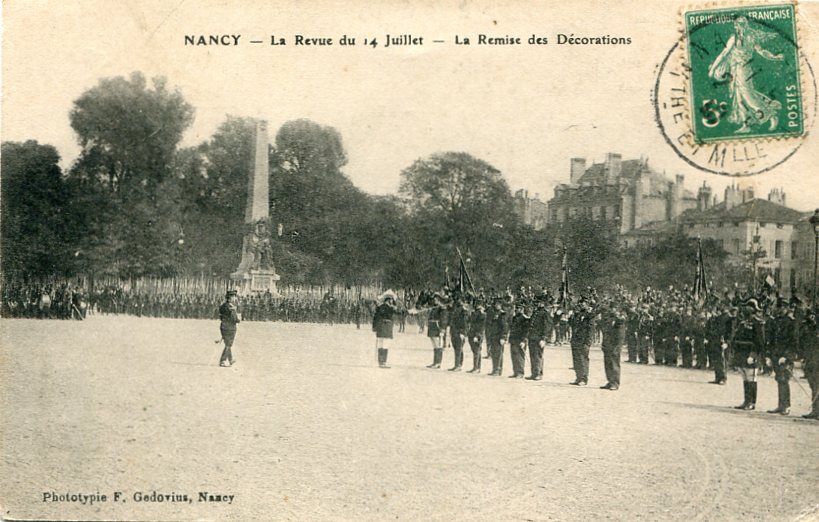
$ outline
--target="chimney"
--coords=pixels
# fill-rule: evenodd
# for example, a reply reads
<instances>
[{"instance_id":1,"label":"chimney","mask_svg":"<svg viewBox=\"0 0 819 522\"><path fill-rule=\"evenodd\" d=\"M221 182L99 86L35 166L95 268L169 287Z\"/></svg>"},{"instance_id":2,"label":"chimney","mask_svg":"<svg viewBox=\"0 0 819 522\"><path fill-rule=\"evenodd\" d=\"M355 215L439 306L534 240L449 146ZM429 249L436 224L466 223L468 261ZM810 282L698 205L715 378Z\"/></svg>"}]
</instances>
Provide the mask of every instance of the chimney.
<instances>
[{"instance_id":1,"label":"chimney","mask_svg":"<svg viewBox=\"0 0 819 522\"><path fill-rule=\"evenodd\" d=\"M607 183L614 183L620 177L621 171L621 155L616 153L608 153L606 156L605 166L606 170L606 179Z\"/></svg>"},{"instance_id":2,"label":"chimney","mask_svg":"<svg viewBox=\"0 0 819 522\"><path fill-rule=\"evenodd\" d=\"M570 184L577 184L581 176L585 173L586 167L586 162L585 158L571 158L570 175Z\"/></svg>"},{"instance_id":3,"label":"chimney","mask_svg":"<svg viewBox=\"0 0 819 522\"><path fill-rule=\"evenodd\" d=\"M678 173L675 177L675 182L671 184L670 190L671 188L669 211L669 219L674 219L680 214L682 209L681 205L684 181L684 176Z\"/></svg>"},{"instance_id":4,"label":"chimney","mask_svg":"<svg viewBox=\"0 0 819 522\"><path fill-rule=\"evenodd\" d=\"M785 194L783 190L778 188L774 188L769 192L768 196L768 200L772 202L780 205L785 206Z\"/></svg>"},{"instance_id":5,"label":"chimney","mask_svg":"<svg viewBox=\"0 0 819 522\"><path fill-rule=\"evenodd\" d=\"M724 195L725 206L726 210L728 210L734 207L738 204L738 198L737 189L733 182L730 186L726 187Z\"/></svg>"},{"instance_id":6,"label":"chimney","mask_svg":"<svg viewBox=\"0 0 819 522\"><path fill-rule=\"evenodd\" d=\"M697 195L697 209L701 212L706 210L710 207L711 201L711 189L704 181L703 184L699 189Z\"/></svg>"},{"instance_id":7,"label":"chimney","mask_svg":"<svg viewBox=\"0 0 819 522\"><path fill-rule=\"evenodd\" d=\"M633 208L632 209L633 229L637 229L642 226L643 200L645 192L645 182L640 173L635 180L635 186L634 197L632 201Z\"/></svg>"}]
</instances>

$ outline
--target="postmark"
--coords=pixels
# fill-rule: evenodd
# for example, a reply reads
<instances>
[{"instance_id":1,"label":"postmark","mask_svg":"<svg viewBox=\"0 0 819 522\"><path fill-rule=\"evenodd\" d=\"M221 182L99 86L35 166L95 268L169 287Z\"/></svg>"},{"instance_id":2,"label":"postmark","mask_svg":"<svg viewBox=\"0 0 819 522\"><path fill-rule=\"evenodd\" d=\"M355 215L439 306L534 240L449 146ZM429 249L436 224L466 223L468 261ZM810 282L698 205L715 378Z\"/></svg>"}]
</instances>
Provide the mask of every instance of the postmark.
<instances>
[{"instance_id":1,"label":"postmark","mask_svg":"<svg viewBox=\"0 0 819 522\"><path fill-rule=\"evenodd\" d=\"M795 6L789 3L758 6L737 6L724 8L689 11L684 13L685 35L685 49L690 67L691 120L694 139L699 143L765 137L789 137L800 136L805 132L796 26Z\"/></svg>"},{"instance_id":2,"label":"postmark","mask_svg":"<svg viewBox=\"0 0 819 522\"><path fill-rule=\"evenodd\" d=\"M652 95L657 125L668 145L688 164L704 172L732 176L749 176L771 171L784 163L796 153L809 135L816 118L817 92L814 72L797 40L798 14L792 3L734 7L724 5L714 9L687 9L681 11L682 28L676 40L659 65ZM750 29L766 33L753 33L759 43L737 43L737 29L747 39Z\"/></svg>"}]
</instances>

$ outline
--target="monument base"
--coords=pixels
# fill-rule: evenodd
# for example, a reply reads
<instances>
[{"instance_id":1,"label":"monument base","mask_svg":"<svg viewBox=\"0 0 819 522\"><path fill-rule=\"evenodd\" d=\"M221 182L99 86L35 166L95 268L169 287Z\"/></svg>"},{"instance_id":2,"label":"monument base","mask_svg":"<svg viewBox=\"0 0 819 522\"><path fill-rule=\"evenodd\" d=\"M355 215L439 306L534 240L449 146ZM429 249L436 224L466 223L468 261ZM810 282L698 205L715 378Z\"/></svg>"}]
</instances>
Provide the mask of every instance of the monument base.
<instances>
[{"instance_id":1,"label":"monument base","mask_svg":"<svg viewBox=\"0 0 819 522\"><path fill-rule=\"evenodd\" d=\"M246 272L236 272L231 275L231 280L235 288L243 295L269 292L274 296L278 296L277 283L281 277L273 270L265 270L259 269L257 270L250 270Z\"/></svg>"}]
</instances>

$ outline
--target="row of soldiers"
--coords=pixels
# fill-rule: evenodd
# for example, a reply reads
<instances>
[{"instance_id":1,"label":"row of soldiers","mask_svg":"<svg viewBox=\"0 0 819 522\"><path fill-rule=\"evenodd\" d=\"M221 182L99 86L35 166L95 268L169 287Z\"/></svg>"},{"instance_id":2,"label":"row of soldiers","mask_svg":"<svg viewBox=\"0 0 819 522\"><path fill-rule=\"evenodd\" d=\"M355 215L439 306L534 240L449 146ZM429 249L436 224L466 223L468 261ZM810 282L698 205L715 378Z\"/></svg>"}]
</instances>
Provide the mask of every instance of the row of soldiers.
<instances>
[{"instance_id":1,"label":"row of soldiers","mask_svg":"<svg viewBox=\"0 0 819 522\"><path fill-rule=\"evenodd\" d=\"M583 386L588 384L588 353L593 341L601 344L607 381L603 388L617 390L620 385L620 351L627 349L627 362L647 364L653 359L654 364L714 370L714 384L726 384L729 367L738 370L743 377L744 399L739 409L755 409L757 397L756 375L768 369L775 374L779 392L778 406L771 413L788 414L790 409L790 384L796 363L800 361L810 385L812 410L808 417L815 418L819 412L819 346L815 312L797 298L785 299L772 294L755 296L738 293L711 294L695 297L688 289L660 291L650 289L635 296L620 287L603 296L589 288L571 305L568 299L557 300L546 290L536 293L524 288L516 295L509 292L489 297L484 293L453 292L446 288L420 295L410 313L427 315L427 334L433 346L433 360L429 368L441 368L444 349L451 342L455 362L449 371L461 371L467 346L473 354L472 374L481 371L481 347L485 341L492 364L491 376L502 373L504 347L509 346L512 364L512 378L523 378L527 351L531 369L528 379L542 380L543 350L549 343L559 343L561 326L566 325L563 334L570 342L576 379L572 384Z\"/></svg>"},{"instance_id":2,"label":"row of soldiers","mask_svg":"<svg viewBox=\"0 0 819 522\"><path fill-rule=\"evenodd\" d=\"M85 291L82 287L76 287L66 282L58 284L18 284L4 285L0 299L0 315L4 317L50 319L83 319L90 310L89 301Z\"/></svg>"},{"instance_id":3,"label":"row of soldiers","mask_svg":"<svg viewBox=\"0 0 819 522\"><path fill-rule=\"evenodd\" d=\"M221 296L207 294L161 293L133 292L118 286L99 287L87 293L81 286L72 286L69 282L57 285L17 284L4 286L0 298L0 314L4 317L54 319L84 318L86 314L123 315L146 317L192 319L216 319ZM269 292L237 296L237 307L241 312L245 321L270 321L360 324L369 322L375 307L374 300L360 299L342 300L329 293L320 298L309 296L276 297Z\"/></svg>"}]
</instances>

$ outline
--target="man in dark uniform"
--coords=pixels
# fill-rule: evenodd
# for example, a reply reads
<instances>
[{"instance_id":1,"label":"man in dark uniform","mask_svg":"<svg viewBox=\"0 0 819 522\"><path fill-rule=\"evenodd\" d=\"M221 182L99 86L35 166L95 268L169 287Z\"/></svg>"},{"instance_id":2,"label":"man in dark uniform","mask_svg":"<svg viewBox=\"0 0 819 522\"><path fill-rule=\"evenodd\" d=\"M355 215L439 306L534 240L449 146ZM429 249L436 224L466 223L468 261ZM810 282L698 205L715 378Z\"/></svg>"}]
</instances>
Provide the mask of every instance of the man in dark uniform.
<instances>
[{"instance_id":1,"label":"man in dark uniform","mask_svg":"<svg viewBox=\"0 0 819 522\"><path fill-rule=\"evenodd\" d=\"M638 339L639 315L636 308L632 304L627 312L626 326L627 363L637 363L638 349Z\"/></svg>"},{"instance_id":2,"label":"man in dark uniform","mask_svg":"<svg viewBox=\"0 0 819 522\"><path fill-rule=\"evenodd\" d=\"M225 302L219 307L220 327L220 331L222 339L224 343L224 348L220 358L220 367L226 367L232 366L236 362L232 355L231 349L237 332L237 324L241 321L237 307L238 297L236 290L229 290L226 294Z\"/></svg>"},{"instance_id":3,"label":"man in dark uniform","mask_svg":"<svg viewBox=\"0 0 819 522\"><path fill-rule=\"evenodd\" d=\"M469 319L468 336L469 343L473 356L473 368L466 373L480 373L481 365L481 347L484 336L487 319L487 315L485 310L485 306L482 301L478 301L475 306L475 310L471 314Z\"/></svg>"},{"instance_id":4,"label":"man in dark uniform","mask_svg":"<svg viewBox=\"0 0 819 522\"><path fill-rule=\"evenodd\" d=\"M487 342L492 362L492 376L501 376L504 345L508 337L509 331L509 327L503 307L503 298L497 297L493 302L493 309L488 313L486 329Z\"/></svg>"},{"instance_id":5,"label":"man in dark uniform","mask_svg":"<svg viewBox=\"0 0 819 522\"><path fill-rule=\"evenodd\" d=\"M602 347L604 363L604 368L608 384L601 386L601 389L607 389L613 391L619 390L620 378L620 359L622 346L625 342L626 330L626 316L619 308L616 304L612 304L603 316L603 343Z\"/></svg>"},{"instance_id":6,"label":"man in dark uniform","mask_svg":"<svg viewBox=\"0 0 819 522\"><path fill-rule=\"evenodd\" d=\"M453 308L449 319L450 337L454 353L454 366L448 371L461 371L463 363L463 347L465 343L468 324L468 312L467 305L460 293L454 301Z\"/></svg>"},{"instance_id":7,"label":"man in dark uniform","mask_svg":"<svg viewBox=\"0 0 819 522\"><path fill-rule=\"evenodd\" d=\"M582 299L577 307L573 310L569 321L572 331L570 343L573 361L573 365L576 375L576 380L571 384L579 386L586 386L588 382L589 349L592 341L594 312L589 304Z\"/></svg>"},{"instance_id":8,"label":"man in dark uniform","mask_svg":"<svg viewBox=\"0 0 819 522\"><path fill-rule=\"evenodd\" d=\"M735 407L736 409L751 410L755 409L757 397L758 384L755 379L765 344L765 324L757 300L752 298L745 303L745 307L735 329L732 345L735 363L743 377L744 399L742 404Z\"/></svg>"},{"instance_id":9,"label":"man in dark uniform","mask_svg":"<svg viewBox=\"0 0 819 522\"><path fill-rule=\"evenodd\" d=\"M531 321L531 306L520 302L516 307L516 311L514 316L511 321L509 339L510 345L510 350L513 372L510 378L516 378L523 379L525 375L525 356L527 343Z\"/></svg>"},{"instance_id":10,"label":"man in dark uniform","mask_svg":"<svg viewBox=\"0 0 819 522\"><path fill-rule=\"evenodd\" d=\"M386 291L380 298L381 304L377 307L373 316L372 330L376 333L376 342L378 362L380 368L389 368L387 362L389 346L388 343L393 339L393 316L398 313L398 309L395 304L396 300L395 294L390 291Z\"/></svg>"},{"instance_id":11,"label":"man in dark uniform","mask_svg":"<svg viewBox=\"0 0 819 522\"><path fill-rule=\"evenodd\" d=\"M649 304L642 304L638 313L637 342L637 362L640 364L649 364L649 355L654 335L654 318L651 314Z\"/></svg>"},{"instance_id":12,"label":"man in dark uniform","mask_svg":"<svg viewBox=\"0 0 819 522\"><path fill-rule=\"evenodd\" d=\"M709 358L713 367L715 377L711 383L720 385L724 385L727 380L725 354L725 350L727 347L727 340L731 338L730 328L726 336L726 326L729 322L730 317L725 307L721 310L715 308L706 314L705 333L704 345L709 354Z\"/></svg>"},{"instance_id":13,"label":"man in dark uniform","mask_svg":"<svg viewBox=\"0 0 819 522\"><path fill-rule=\"evenodd\" d=\"M773 341L770 345L770 357L772 361L775 377L778 387L778 407L767 413L786 415L790 413L790 380L793 375L794 363L799 352L798 342L800 338L799 331L800 324L794 314L795 310L783 300L780 304L780 313L775 319L775 332Z\"/></svg>"},{"instance_id":14,"label":"man in dark uniform","mask_svg":"<svg viewBox=\"0 0 819 522\"><path fill-rule=\"evenodd\" d=\"M817 320L815 311L809 311L800 326L799 333L800 337L799 344L803 365L804 372L809 384L812 399L811 402L811 411L802 418L819 420L819 329L817 329Z\"/></svg>"},{"instance_id":15,"label":"man in dark uniform","mask_svg":"<svg viewBox=\"0 0 819 522\"><path fill-rule=\"evenodd\" d=\"M543 371L543 352L552 328L550 314L546 307L547 303L547 294L541 293L537 299L536 309L532 315L529 331L528 340L528 344L530 357L531 375L526 379L533 380L541 380Z\"/></svg>"},{"instance_id":16,"label":"man in dark uniform","mask_svg":"<svg viewBox=\"0 0 819 522\"><path fill-rule=\"evenodd\" d=\"M443 297L437 293L432 296L432 304L427 317L427 335L431 342L433 347L434 356L433 363L426 368L440 369L443 355L443 346L442 339L446 331L446 327L442 324L444 312L446 306L443 302Z\"/></svg>"}]
</instances>

